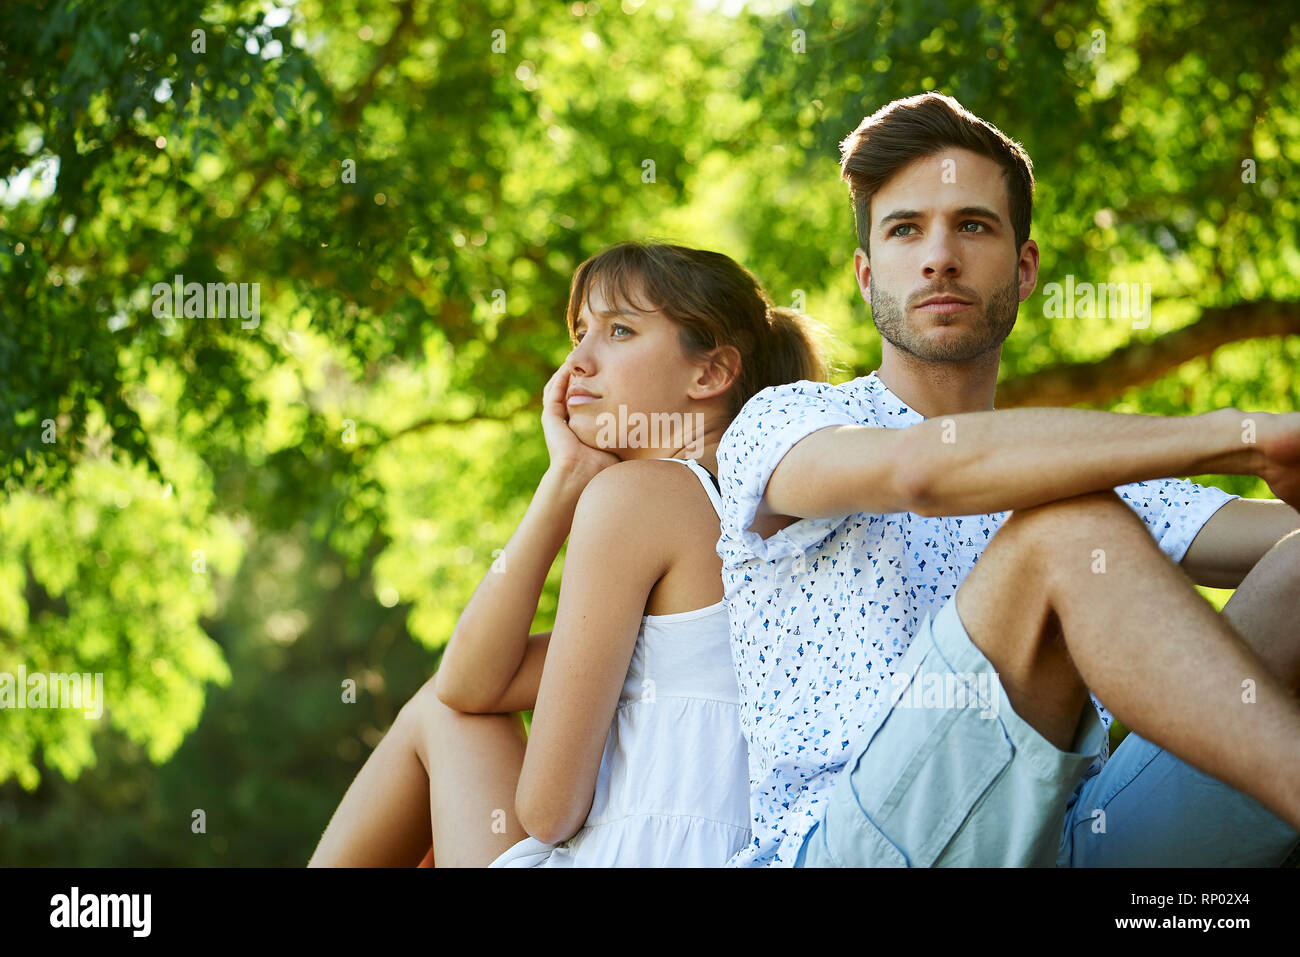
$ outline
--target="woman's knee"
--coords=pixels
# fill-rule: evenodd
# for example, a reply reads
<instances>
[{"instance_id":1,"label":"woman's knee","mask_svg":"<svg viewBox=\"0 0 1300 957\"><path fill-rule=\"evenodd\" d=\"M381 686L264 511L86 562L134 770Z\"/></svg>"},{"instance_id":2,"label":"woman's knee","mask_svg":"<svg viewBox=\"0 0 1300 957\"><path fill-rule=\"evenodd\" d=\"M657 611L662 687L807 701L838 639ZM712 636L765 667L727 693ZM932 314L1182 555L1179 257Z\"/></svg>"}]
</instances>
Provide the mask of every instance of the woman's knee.
<instances>
[{"instance_id":1,"label":"woman's knee","mask_svg":"<svg viewBox=\"0 0 1300 957\"><path fill-rule=\"evenodd\" d=\"M401 709L395 722L395 727L401 725L401 733L411 741L427 767L427 758L439 745L457 737L464 739L466 735L489 733L499 724L502 730L523 735L518 714L483 714L462 712L446 704L437 693L435 672Z\"/></svg>"},{"instance_id":2,"label":"woman's knee","mask_svg":"<svg viewBox=\"0 0 1300 957\"><path fill-rule=\"evenodd\" d=\"M457 713L441 701L436 692L436 672L412 696L401 708L394 722L393 730L411 744L422 756L431 735L450 722Z\"/></svg>"}]
</instances>

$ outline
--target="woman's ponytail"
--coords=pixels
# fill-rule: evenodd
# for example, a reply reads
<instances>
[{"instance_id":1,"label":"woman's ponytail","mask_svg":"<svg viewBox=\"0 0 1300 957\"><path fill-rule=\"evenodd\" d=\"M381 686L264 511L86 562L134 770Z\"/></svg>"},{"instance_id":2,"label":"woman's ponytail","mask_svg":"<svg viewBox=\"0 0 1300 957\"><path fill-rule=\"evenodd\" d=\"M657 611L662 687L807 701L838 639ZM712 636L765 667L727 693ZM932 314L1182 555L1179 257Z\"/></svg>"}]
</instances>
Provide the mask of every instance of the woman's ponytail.
<instances>
[{"instance_id":1,"label":"woman's ponytail","mask_svg":"<svg viewBox=\"0 0 1300 957\"><path fill-rule=\"evenodd\" d=\"M757 368L758 391L767 387L801 380L826 381L828 370L824 355L825 341L828 337L825 329L811 317L789 308L772 306L767 310L769 329L764 341L760 341L752 362Z\"/></svg>"}]
</instances>

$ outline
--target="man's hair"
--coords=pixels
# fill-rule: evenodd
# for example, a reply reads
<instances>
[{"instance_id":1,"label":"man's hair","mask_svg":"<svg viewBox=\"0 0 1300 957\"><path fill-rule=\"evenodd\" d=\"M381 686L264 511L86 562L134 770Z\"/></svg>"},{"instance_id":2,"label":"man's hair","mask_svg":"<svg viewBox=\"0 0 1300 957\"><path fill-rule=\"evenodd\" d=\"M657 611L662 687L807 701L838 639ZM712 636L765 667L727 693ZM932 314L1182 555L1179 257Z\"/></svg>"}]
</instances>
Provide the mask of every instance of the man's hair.
<instances>
[{"instance_id":1,"label":"man's hair","mask_svg":"<svg viewBox=\"0 0 1300 957\"><path fill-rule=\"evenodd\" d=\"M843 179L849 184L860 247L868 253L871 227L870 209L872 198L890 178L914 160L938 153L947 148L964 148L994 160L1001 166L1008 193L1011 222L1017 251L1030 236L1034 183L1032 162L1022 146L988 122L971 113L953 98L933 91L893 101L865 119L841 144Z\"/></svg>"}]
</instances>

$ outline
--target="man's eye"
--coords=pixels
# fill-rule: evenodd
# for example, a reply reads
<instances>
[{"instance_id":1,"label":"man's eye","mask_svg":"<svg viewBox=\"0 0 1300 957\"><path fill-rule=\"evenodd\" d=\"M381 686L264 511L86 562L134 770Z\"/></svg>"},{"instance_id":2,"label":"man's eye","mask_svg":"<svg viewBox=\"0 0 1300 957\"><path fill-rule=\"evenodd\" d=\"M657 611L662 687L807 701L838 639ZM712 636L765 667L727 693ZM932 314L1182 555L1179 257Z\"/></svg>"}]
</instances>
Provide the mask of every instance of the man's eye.
<instances>
[{"instance_id":1,"label":"man's eye","mask_svg":"<svg viewBox=\"0 0 1300 957\"><path fill-rule=\"evenodd\" d=\"M988 228L986 224L976 221L968 221L962 224L963 227L971 225L979 226L982 230L987 231Z\"/></svg>"},{"instance_id":2,"label":"man's eye","mask_svg":"<svg viewBox=\"0 0 1300 957\"><path fill-rule=\"evenodd\" d=\"M915 227L911 224L900 224L892 229L889 234L890 236L900 235L899 230L904 229L914 229Z\"/></svg>"}]
</instances>

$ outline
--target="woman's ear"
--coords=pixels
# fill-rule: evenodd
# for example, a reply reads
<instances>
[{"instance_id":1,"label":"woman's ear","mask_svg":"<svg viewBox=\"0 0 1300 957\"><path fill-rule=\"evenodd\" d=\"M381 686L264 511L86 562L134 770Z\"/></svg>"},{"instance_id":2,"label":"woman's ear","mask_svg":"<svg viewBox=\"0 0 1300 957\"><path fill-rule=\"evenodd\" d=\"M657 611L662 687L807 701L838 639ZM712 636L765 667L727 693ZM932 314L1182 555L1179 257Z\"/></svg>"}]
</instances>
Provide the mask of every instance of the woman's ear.
<instances>
[{"instance_id":1,"label":"woman's ear","mask_svg":"<svg viewBox=\"0 0 1300 957\"><path fill-rule=\"evenodd\" d=\"M736 347L728 345L715 348L698 368L698 375L689 394L693 399L708 399L724 394L731 389L739 377L741 369L741 355Z\"/></svg>"}]
</instances>

